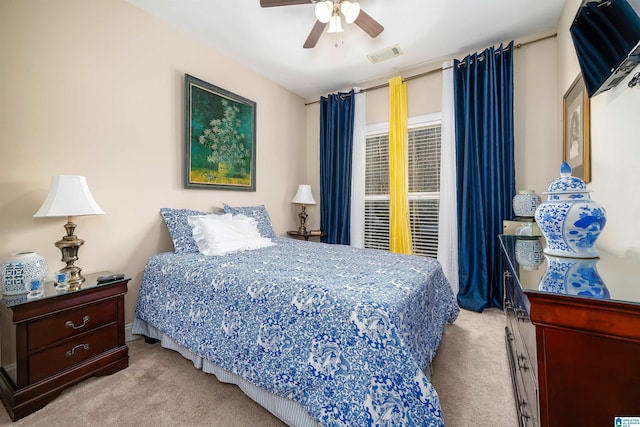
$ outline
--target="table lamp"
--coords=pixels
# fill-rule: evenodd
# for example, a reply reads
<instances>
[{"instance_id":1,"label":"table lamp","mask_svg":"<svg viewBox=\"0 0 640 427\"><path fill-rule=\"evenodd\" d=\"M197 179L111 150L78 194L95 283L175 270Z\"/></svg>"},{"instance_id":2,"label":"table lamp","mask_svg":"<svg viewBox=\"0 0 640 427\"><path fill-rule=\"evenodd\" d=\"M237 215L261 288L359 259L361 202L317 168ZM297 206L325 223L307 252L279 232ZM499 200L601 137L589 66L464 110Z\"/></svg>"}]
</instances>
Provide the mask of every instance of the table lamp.
<instances>
[{"instance_id":1,"label":"table lamp","mask_svg":"<svg viewBox=\"0 0 640 427\"><path fill-rule=\"evenodd\" d=\"M298 229L298 233L303 235L307 233L307 230L305 224L308 215L305 211L305 205L314 205L315 201L313 197L310 185L299 185L295 196L291 203L302 204L301 211L298 215L300 219L300 225Z\"/></svg>"},{"instance_id":2,"label":"table lamp","mask_svg":"<svg viewBox=\"0 0 640 427\"><path fill-rule=\"evenodd\" d=\"M73 216L99 215L104 213L92 196L84 176L59 175L53 176L48 194L44 202L33 217L67 217L67 222L64 226L67 233L61 240L55 242L55 246L59 248L62 254L62 261L66 263L66 267L61 270L69 273L69 288L73 290L78 289L85 279L81 274L81 269L73 264L78 260L78 249L84 244L84 240L78 238L74 233L76 225L73 221Z\"/></svg>"}]
</instances>

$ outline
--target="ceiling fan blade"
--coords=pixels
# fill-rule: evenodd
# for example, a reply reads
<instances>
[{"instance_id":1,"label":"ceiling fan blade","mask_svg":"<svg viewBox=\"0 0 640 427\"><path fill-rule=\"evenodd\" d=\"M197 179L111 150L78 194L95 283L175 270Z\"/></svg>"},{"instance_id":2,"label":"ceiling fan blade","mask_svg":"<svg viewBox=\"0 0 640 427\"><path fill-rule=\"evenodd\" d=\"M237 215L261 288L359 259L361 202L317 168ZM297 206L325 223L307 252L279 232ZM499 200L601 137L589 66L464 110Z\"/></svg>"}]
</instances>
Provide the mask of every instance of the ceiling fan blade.
<instances>
[{"instance_id":1,"label":"ceiling fan blade","mask_svg":"<svg viewBox=\"0 0 640 427\"><path fill-rule=\"evenodd\" d=\"M261 7L268 7L283 6L303 4L308 4L312 2L309 0L260 0L260 3Z\"/></svg>"},{"instance_id":2,"label":"ceiling fan blade","mask_svg":"<svg viewBox=\"0 0 640 427\"><path fill-rule=\"evenodd\" d=\"M382 33L385 28L364 11L361 9L359 14L355 21L356 26L357 25L373 38L377 37L381 33Z\"/></svg>"},{"instance_id":3,"label":"ceiling fan blade","mask_svg":"<svg viewBox=\"0 0 640 427\"><path fill-rule=\"evenodd\" d=\"M313 27L308 37L303 46L306 50L307 49L315 47L315 46L327 24L317 20Z\"/></svg>"}]
</instances>

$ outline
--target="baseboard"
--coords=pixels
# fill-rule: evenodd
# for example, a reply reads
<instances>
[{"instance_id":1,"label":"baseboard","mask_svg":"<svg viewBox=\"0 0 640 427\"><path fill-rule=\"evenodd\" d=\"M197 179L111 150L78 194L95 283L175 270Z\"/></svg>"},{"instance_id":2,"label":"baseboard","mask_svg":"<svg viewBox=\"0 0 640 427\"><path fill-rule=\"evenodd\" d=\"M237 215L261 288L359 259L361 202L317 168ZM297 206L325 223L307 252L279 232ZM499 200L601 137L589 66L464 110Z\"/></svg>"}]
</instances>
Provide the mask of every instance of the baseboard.
<instances>
[{"instance_id":1,"label":"baseboard","mask_svg":"<svg viewBox=\"0 0 640 427\"><path fill-rule=\"evenodd\" d=\"M126 325L125 326L125 341L128 342L138 340L142 338L141 335L133 334L132 332L132 328L133 324L131 323Z\"/></svg>"}]
</instances>

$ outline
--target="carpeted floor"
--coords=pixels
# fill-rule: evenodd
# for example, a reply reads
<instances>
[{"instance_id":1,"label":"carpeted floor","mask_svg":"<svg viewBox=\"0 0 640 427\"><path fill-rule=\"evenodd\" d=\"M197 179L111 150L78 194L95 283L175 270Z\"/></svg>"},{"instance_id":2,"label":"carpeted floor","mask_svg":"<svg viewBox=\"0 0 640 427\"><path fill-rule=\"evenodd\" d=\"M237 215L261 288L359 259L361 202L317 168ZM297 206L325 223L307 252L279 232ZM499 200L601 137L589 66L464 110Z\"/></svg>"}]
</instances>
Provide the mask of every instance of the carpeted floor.
<instances>
[{"instance_id":1,"label":"carpeted floor","mask_svg":"<svg viewBox=\"0 0 640 427\"><path fill-rule=\"evenodd\" d=\"M12 424L6 411L0 410L0 425L56 427L93 426L230 426L280 426L285 425L246 396L236 386L220 383L214 376L195 369L191 363L175 352L161 348L159 344L149 345L142 340L129 342L130 367L111 376L90 379L67 390L43 409ZM434 373L432 381L439 394L447 427L488 426L518 426L503 337L505 320L501 310L492 309L480 314L463 310L455 323L447 326L441 346L434 362Z\"/></svg>"},{"instance_id":2,"label":"carpeted floor","mask_svg":"<svg viewBox=\"0 0 640 427\"><path fill-rule=\"evenodd\" d=\"M504 338L504 330L506 321L503 311L499 309L489 309L481 313L463 310L454 324L447 325L440 347L433 364L432 383L439 393L446 427L487 427L491 426L512 427L518 426L516 409Z\"/></svg>"}]
</instances>

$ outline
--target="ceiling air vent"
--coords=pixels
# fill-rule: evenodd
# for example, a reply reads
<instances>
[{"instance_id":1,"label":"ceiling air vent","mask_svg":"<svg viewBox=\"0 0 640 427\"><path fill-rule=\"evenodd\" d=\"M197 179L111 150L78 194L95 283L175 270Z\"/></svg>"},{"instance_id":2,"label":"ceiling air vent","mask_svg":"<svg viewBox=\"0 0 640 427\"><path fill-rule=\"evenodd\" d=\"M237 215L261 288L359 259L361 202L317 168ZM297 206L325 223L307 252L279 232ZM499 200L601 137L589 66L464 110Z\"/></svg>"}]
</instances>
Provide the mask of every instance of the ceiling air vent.
<instances>
[{"instance_id":1,"label":"ceiling air vent","mask_svg":"<svg viewBox=\"0 0 640 427\"><path fill-rule=\"evenodd\" d=\"M391 46L380 51L367 55L368 59L374 64L402 55L403 53L398 44Z\"/></svg>"}]
</instances>

